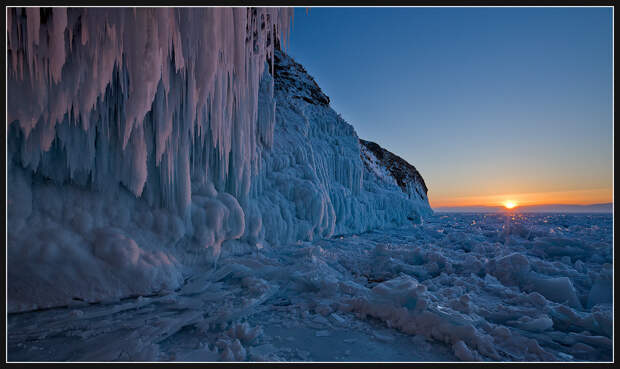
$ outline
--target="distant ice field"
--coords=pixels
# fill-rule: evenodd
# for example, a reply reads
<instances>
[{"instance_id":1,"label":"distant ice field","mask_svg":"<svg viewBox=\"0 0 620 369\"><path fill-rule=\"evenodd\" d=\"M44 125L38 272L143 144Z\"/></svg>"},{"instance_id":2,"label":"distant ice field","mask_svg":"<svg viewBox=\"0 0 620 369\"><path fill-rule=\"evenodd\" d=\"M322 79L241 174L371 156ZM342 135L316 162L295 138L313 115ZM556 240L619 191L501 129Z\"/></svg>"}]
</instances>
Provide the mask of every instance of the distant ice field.
<instances>
[{"instance_id":1,"label":"distant ice field","mask_svg":"<svg viewBox=\"0 0 620 369\"><path fill-rule=\"evenodd\" d=\"M77 301L70 307L8 315L8 361L447 361L611 361L613 344L613 216L604 214L469 214L449 213L425 217L422 224L353 235L343 235L324 240L257 249L239 241L224 248L216 267L197 266L185 273L182 287L170 293L92 304Z\"/></svg>"}]
</instances>

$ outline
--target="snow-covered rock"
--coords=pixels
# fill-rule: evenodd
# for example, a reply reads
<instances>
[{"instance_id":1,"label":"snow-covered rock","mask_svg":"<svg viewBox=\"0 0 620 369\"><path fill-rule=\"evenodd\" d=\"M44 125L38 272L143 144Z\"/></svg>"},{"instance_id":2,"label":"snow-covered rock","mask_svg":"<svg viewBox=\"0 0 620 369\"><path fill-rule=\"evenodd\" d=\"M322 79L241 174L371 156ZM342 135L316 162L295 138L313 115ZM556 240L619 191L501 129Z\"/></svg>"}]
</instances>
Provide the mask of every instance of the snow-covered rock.
<instances>
[{"instance_id":1,"label":"snow-covered rock","mask_svg":"<svg viewBox=\"0 0 620 369\"><path fill-rule=\"evenodd\" d=\"M360 139L362 155L364 165L378 177L389 183L395 183L411 198L422 201L428 201L427 194L428 190L422 177L415 167L400 157L383 148L376 143Z\"/></svg>"}]
</instances>

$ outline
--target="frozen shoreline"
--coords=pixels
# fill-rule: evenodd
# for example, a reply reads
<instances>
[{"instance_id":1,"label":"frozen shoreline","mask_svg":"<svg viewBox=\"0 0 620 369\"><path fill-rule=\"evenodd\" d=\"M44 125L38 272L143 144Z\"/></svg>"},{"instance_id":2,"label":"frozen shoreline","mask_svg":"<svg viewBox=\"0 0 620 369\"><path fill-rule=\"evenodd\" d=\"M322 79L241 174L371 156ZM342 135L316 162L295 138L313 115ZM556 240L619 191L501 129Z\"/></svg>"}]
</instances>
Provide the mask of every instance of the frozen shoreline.
<instances>
[{"instance_id":1,"label":"frozen shoreline","mask_svg":"<svg viewBox=\"0 0 620 369\"><path fill-rule=\"evenodd\" d=\"M8 315L8 359L14 361L218 361L222 360L277 361L372 361L373 356L379 361L611 361L613 319L611 297L612 216L608 215L563 215L441 214L425 218L421 225L264 249L258 251L239 245L224 252L216 270L187 276L185 285L170 294L95 304Z\"/></svg>"}]
</instances>

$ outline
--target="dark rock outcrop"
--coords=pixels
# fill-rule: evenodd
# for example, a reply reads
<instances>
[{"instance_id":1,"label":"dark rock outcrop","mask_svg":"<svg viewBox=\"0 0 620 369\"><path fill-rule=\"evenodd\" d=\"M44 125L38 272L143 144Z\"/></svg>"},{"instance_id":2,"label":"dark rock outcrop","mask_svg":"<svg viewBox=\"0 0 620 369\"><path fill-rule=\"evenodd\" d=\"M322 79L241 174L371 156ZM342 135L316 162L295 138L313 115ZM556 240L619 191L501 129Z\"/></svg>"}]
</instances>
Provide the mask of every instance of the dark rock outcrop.
<instances>
[{"instance_id":1,"label":"dark rock outcrop","mask_svg":"<svg viewBox=\"0 0 620 369\"><path fill-rule=\"evenodd\" d=\"M317 105L329 106L330 100L328 96L322 91L314 79L308 73L302 65L297 63L289 56L282 58L282 51L276 50L274 54L274 66L273 71L275 88L287 92L294 98L302 99L309 103Z\"/></svg>"},{"instance_id":2,"label":"dark rock outcrop","mask_svg":"<svg viewBox=\"0 0 620 369\"><path fill-rule=\"evenodd\" d=\"M360 139L360 143L366 148L373 153L376 158L380 161L381 165L387 169L398 185L405 193L408 193L408 185L415 184L415 190L421 198L425 198L427 194L428 190L422 177L415 167L400 157L383 148L379 145L377 143ZM421 189L425 193L423 194L419 193ZM367 165L366 160L363 160L364 164Z\"/></svg>"}]
</instances>

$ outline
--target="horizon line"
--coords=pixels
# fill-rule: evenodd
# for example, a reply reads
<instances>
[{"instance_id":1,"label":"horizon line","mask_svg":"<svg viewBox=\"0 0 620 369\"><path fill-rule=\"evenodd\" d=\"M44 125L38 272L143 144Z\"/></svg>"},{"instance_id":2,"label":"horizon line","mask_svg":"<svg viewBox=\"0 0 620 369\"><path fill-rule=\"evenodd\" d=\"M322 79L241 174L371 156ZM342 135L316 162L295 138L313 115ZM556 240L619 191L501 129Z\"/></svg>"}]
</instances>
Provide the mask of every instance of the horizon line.
<instances>
[{"instance_id":1,"label":"horizon line","mask_svg":"<svg viewBox=\"0 0 620 369\"><path fill-rule=\"evenodd\" d=\"M599 205L604 205L613 204L613 200L608 202L599 202L587 204L567 203L547 203L541 204L519 205L515 206L515 208L520 207L520 208L524 207L547 206L582 206L580 207ZM457 205L453 206L443 206L431 207L434 208L449 208L470 207L487 207L492 208L497 207L502 208L505 206L499 205Z\"/></svg>"},{"instance_id":2,"label":"horizon line","mask_svg":"<svg viewBox=\"0 0 620 369\"><path fill-rule=\"evenodd\" d=\"M610 208L604 209L592 209L592 212L603 213L614 213L614 202L604 202L606 203L578 204L546 204L530 205L516 206L510 209L500 205L477 205L455 206L450 206L430 207L434 211L439 212L446 211L444 212L475 211L503 212L530 211L535 211L540 209L541 212L551 212L574 211L579 212L582 208L585 212L589 212L589 207L603 207L607 206ZM556 206L556 210L552 208Z\"/></svg>"}]
</instances>

